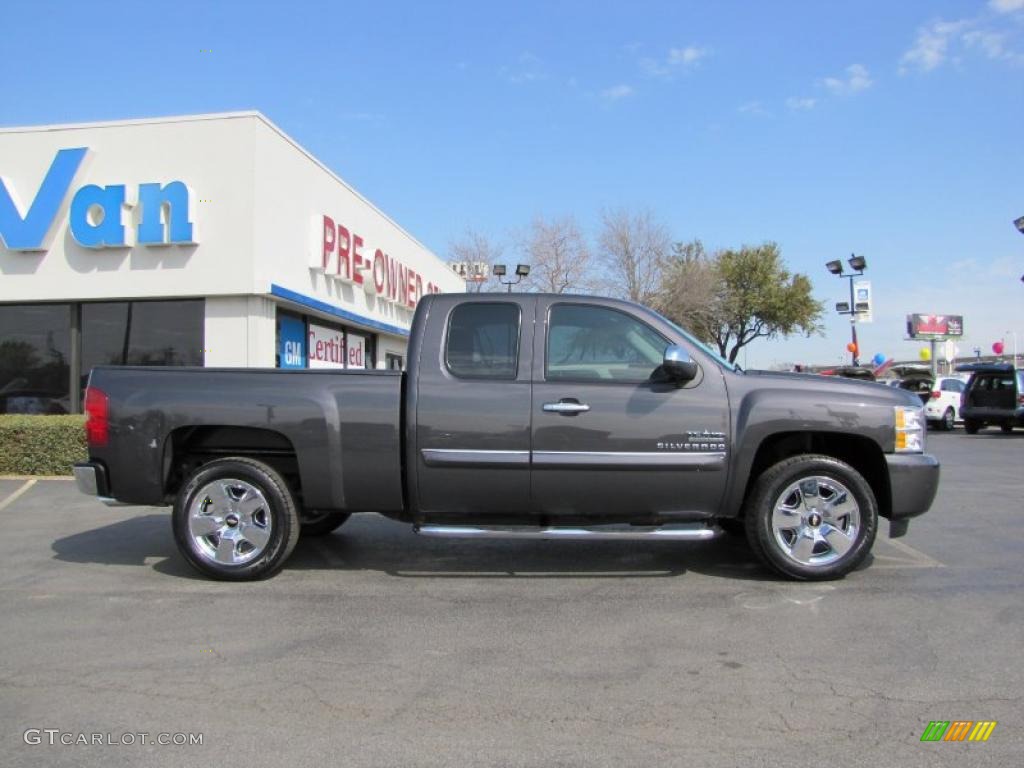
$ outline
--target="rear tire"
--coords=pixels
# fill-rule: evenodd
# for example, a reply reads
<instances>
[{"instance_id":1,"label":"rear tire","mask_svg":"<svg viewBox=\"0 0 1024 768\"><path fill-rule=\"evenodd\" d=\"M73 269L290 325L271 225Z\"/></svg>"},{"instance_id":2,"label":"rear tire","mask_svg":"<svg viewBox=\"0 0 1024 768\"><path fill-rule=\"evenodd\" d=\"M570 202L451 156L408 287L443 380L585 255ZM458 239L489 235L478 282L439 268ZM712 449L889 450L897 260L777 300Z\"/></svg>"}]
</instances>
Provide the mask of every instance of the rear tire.
<instances>
[{"instance_id":1,"label":"rear tire","mask_svg":"<svg viewBox=\"0 0 1024 768\"><path fill-rule=\"evenodd\" d=\"M869 553L876 535L878 515L874 493L862 476L849 465L835 458L821 455L801 455L784 460L766 470L756 481L745 507L746 532L749 544L761 561L777 572L792 579L814 581L840 578L859 566Z\"/></svg>"},{"instance_id":2,"label":"rear tire","mask_svg":"<svg viewBox=\"0 0 1024 768\"><path fill-rule=\"evenodd\" d=\"M979 431L980 425L976 420L970 419L964 419L964 427L966 434L973 435Z\"/></svg>"},{"instance_id":3,"label":"rear tire","mask_svg":"<svg viewBox=\"0 0 1024 768\"><path fill-rule=\"evenodd\" d=\"M307 519L300 518L300 533L301 537L316 537L328 535L341 526L349 519L350 514L345 512L328 511Z\"/></svg>"},{"instance_id":4,"label":"rear tire","mask_svg":"<svg viewBox=\"0 0 1024 768\"><path fill-rule=\"evenodd\" d=\"M955 424L955 414L953 408L949 406L944 413L940 423L943 431L953 431Z\"/></svg>"},{"instance_id":5,"label":"rear tire","mask_svg":"<svg viewBox=\"0 0 1024 768\"><path fill-rule=\"evenodd\" d=\"M291 492L281 475L265 463L242 457L214 460L199 467L182 486L172 511L172 527L179 550L188 562L200 572L215 579L237 581L255 580L270 576L281 568L294 548L299 536L299 523L297 509Z\"/></svg>"}]
</instances>

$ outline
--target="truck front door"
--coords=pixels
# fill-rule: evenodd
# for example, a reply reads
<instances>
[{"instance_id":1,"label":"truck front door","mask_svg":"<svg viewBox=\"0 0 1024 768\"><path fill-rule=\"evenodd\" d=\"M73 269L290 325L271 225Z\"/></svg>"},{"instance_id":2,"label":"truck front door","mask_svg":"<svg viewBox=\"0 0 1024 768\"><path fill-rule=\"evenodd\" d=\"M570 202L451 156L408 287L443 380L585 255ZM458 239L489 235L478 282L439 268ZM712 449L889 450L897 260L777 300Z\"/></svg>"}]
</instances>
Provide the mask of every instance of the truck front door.
<instances>
[{"instance_id":1,"label":"truck front door","mask_svg":"<svg viewBox=\"0 0 1024 768\"><path fill-rule=\"evenodd\" d=\"M550 518L552 524L623 521L691 521L716 512L725 487L730 428L727 395L721 371L706 358L696 379L681 387L671 382L651 380L662 361L666 346L684 341L670 336L666 327L657 330L652 319L616 304L544 296L537 306L538 329L534 343L534 380L532 404L532 502L535 513Z\"/></svg>"}]
</instances>

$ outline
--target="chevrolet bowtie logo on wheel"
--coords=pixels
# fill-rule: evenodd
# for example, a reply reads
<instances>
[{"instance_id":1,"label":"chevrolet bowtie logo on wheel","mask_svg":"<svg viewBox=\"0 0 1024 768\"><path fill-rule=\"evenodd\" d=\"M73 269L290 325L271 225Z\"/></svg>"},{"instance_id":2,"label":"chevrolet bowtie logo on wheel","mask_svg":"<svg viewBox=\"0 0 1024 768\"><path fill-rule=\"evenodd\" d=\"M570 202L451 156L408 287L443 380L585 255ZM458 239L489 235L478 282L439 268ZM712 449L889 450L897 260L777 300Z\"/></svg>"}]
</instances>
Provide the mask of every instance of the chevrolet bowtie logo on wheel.
<instances>
[{"instance_id":1,"label":"chevrolet bowtie logo on wheel","mask_svg":"<svg viewBox=\"0 0 1024 768\"><path fill-rule=\"evenodd\" d=\"M996 721L931 721L925 729L920 741L956 741L960 742L965 741L983 742L988 740L998 722Z\"/></svg>"}]
</instances>

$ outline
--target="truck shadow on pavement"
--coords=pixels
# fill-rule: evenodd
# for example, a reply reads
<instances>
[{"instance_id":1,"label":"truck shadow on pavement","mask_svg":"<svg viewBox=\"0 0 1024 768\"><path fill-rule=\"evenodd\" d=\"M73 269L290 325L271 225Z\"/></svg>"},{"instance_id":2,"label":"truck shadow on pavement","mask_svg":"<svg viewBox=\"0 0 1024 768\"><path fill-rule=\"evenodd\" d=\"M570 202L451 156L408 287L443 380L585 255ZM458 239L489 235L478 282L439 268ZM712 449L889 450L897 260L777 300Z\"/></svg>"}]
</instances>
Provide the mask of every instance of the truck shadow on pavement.
<instances>
[{"instance_id":1,"label":"truck shadow on pavement","mask_svg":"<svg viewBox=\"0 0 1024 768\"><path fill-rule=\"evenodd\" d=\"M663 542L588 542L428 539L417 536L408 525L370 514L354 515L345 526L329 536L301 538L283 571L374 571L398 578L616 578L670 578L685 575L688 571L723 578L772 582L777 578L758 564L743 541L726 535L707 543ZM96 563L147 568L172 577L204 580L176 551L168 513L144 514L55 540L51 546L56 560L74 563Z\"/></svg>"}]
</instances>

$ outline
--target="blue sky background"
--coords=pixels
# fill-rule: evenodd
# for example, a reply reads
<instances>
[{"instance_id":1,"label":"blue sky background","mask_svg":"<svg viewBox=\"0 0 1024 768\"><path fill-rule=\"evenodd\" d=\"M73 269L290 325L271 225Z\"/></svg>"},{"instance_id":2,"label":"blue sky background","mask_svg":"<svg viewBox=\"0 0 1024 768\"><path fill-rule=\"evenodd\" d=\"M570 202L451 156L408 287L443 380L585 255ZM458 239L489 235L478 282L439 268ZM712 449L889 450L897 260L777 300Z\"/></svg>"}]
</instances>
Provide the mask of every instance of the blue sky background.
<instances>
[{"instance_id":1,"label":"blue sky background","mask_svg":"<svg viewBox=\"0 0 1024 768\"><path fill-rule=\"evenodd\" d=\"M857 253L867 258L875 295L875 323L861 328L862 352L912 357L919 346L902 342L904 314L912 311L965 314L964 353L1016 331L1024 352L1024 240L1010 222L1024 213L1024 0L901 2L660 2L214 3L66 3L9 1L0 5L5 64L0 69L0 124L8 126L258 109L440 255L469 226L506 242L535 215L574 214L593 237L603 208L648 208L680 241L699 237L710 248L777 240L791 269L811 275L817 296L831 304L846 296L846 284L828 275L823 262ZM828 310L826 337L754 343L746 361L751 367L783 362L837 362L848 340L848 322Z\"/></svg>"}]
</instances>

